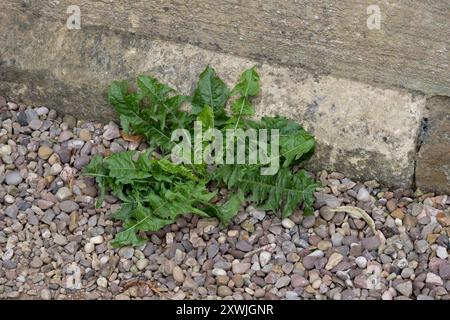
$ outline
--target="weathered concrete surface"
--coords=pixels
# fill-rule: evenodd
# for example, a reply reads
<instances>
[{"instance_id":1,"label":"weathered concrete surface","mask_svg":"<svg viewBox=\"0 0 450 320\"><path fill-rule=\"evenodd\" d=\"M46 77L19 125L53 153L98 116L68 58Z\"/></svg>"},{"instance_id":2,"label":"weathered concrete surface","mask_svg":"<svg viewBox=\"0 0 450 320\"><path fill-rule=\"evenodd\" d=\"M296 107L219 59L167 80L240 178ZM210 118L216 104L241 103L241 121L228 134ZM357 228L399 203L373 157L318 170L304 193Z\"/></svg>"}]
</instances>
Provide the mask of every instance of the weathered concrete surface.
<instances>
[{"instance_id":1,"label":"weathered concrete surface","mask_svg":"<svg viewBox=\"0 0 450 320\"><path fill-rule=\"evenodd\" d=\"M263 76L263 89L266 84L267 95L263 94L259 105L258 114L281 114L297 120L308 130L314 134L319 142L314 156L306 167L318 170L322 168L348 173L353 177L363 180L370 177L393 186L409 186L413 180L416 145L425 98L420 95L414 96L405 92L390 90L384 90L360 83L326 76L317 78L308 77L299 84L291 80L296 71L285 69L278 69L277 71L269 70Z\"/></svg>"},{"instance_id":2,"label":"weathered concrete surface","mask_svg":"<svg viewBox=\"0 0 450 320\"><path fill-rule=\"evenodd\" d=\"M418 155L416 171L416 186L425 191L435 191L449 194L450 190L450 98L446 97L434 97L427 100L426 107L428 114L427 121L422 138L421 146Z\"/></svg>"},{"instance_id":3,"label":"weathered concrete surface","mask_svg":"<svg viewBox=\"0 0 450 320\"><path fill-rule=\"evenodd\" d=\"M245 1L189 0L185 1L169 0L112 0L108 1L64 0L53 1L43 0L1 0L0 13L2 30L9 30L8 16L22 14L28 16L31 28L41 21L63 28L69 15L65 12L69 5L80 5L82 33L88 29L107 30L123 33L131 32L149 38L188 43L208 49L222 51L258 60L303 67L319 74L330 74L388 87L395 86L421 91L429 95L450 95L450 0L417 1L413 0L374 1L370 0L269 0ZM367 27L368 5L379 5L381 16L381 30L371 30ZM50 29L50 37L57 46L56 37L60 32ZM22 32L28 32L27 26L22 26Z\"/></svg>"},{"instance_id":4,"label":"weathered concrete surface","mask_svg":"<svg viewBox=\"0 0 450 320\"><path fill-rule=\"evenodd\" d=\"M230 86L234 83L243 69L257 63L262 83L262 91L257 102L258 115L267 114L281 114L298 120L309 130L315 134L319 143L315 158L310 161L309 167L341 171L352 177L362 179L375 179L391 186L409 186L413 183L414 169L415 144L419 131L421 117L425 102L423 95L414 95L403 90L388 90L349 80L336 79L332 76L316 76L298 67L281 67L203 49L187 44L176 44L135 35L91 28L68 30L58 21L52 23L36 19L30 21L28 15L20 10L13 15L3 15L0 24L4 28L8 25L8 32L1 33L0 95L5 93L10 99L49 106L79 116L105 120L113 115L112 109L107 105L105 97L108 84L112 79L134 79L138 73L151 74L187 94L191 93L197 77L207 64L211 64Z\"/></svg>"}]
</instances>

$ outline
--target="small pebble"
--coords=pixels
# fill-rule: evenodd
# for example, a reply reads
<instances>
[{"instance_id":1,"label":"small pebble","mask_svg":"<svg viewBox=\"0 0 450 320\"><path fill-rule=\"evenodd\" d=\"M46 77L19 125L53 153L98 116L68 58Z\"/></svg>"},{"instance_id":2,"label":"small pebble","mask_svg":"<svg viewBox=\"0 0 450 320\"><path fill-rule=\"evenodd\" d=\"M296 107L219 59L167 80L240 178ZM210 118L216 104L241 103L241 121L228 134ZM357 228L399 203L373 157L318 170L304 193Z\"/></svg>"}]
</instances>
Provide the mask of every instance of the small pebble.
<instances>
[{"instance_id":1,"label":"small pebble","mask_svg":"<svg viewBox=\"0 0 450 320\"><path fill-rule=\"evenodd\" d=\"M366 268L367 264L367 259L365 257L361 256L360 256L355 259L355 263L357 264L359 268L363 269Z\"/></svg>"},{"instance_id":2,"label":"small pebble","mask_svg":"<svg viewBox=\"0 0 450 320\"><path fill-rule=\"evenodd\" d=\"M95 244L93 245L97 245L103 243L103 241L104 241L102 236L100 235L93 237L90 239L90 243Z\"/></svg>"},{"instance_id":3,"label":"small pebble","mask_svg":"<svg viewBox=\"0 0 450 320\"><path fill-rule=\"evenodd\" d=\"M179 283L183 283L185 279L185 276L183 271L179 266L175 266L173 270L173 274L172 274L175 281Z\"/></svg>"},{"instance_id":4,"label":"small pebble","mask_svg":"<svg viewBox=\"0 0 450 320\"><path fill-rule=\"evenodd\" d=\"M6 174L5 180L6 184L15 186L20 184L22 181L23 180L19 172L17 171L12 171Z\"/></svg>"},{"instance_id":5,"label":"small pebble","mask_svg":"<svg viewBox=\"0 0 450 320\"><path fill-rule=\"evenodd\" d=\"M293 228L295 225L295 224L292 220L288 218L284 218L281 223L284 228L289 229Z\"/></svg>"},{"instance_id":6,"label":"small pebble","mask_svg":"<svg viewBox=\"0 0 450 320\"><path fill-rule=\"evenodd\" d=\"M444 260L448 258L449 254L448 255L448 250L445 248L441 246L438 246L436 250L436 254L439 258L444 259Z\"/></svg>"},{"instance_id":7,"label":"small pebble","mask_svg":"<svg viewBox=\"0 0 450 320\"><path fill-rule=\"evenodd\" d=\"M357 195L357 200L364 202L370 200L370 195L368 191L363 187L364 188L360 188Z\"/></svg>"},{"instance_id":8,"label":"small pebble","mask_svg":"<svg viewBox=\"0 0 450 320\"><path fill-rule=\"evenodd\" d=\"M42 145L38 150L38 156L42 159L46 160L53 154L53 150L49 147L45 145Z\"/></svg>"}]
</instances>

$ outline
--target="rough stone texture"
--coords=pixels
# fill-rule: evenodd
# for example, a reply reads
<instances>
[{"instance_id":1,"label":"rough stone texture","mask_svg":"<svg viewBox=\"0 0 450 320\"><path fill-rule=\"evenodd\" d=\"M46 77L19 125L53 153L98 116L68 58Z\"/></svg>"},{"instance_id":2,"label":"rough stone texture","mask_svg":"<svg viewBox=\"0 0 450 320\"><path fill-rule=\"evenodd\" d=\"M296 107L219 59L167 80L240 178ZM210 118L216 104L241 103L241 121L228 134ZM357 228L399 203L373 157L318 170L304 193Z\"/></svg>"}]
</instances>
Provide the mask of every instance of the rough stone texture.
<instances>
[{"instance_id":1,"label":"rough stone texture","mask_svg":"<svg viewBox=\"0 0 450 320\"><path fill-rule=\"evenodd\" d=\"M1 6L2 29L7 30L5 37L14 36L17 31L38 34L37 22L50 21L55 28L48 30L47 36L56 47L79 46L77 34L88 32L92 34L84 44L97 43L97 51L87 50L79 63L85 63L87 59L98 58L97 63L113 68L120 60L101 59L104 54L102 30L111 30L118 33L134 33L139 36L193 44L206 49L221 51L260 60L305 67L319 74L332 74L371 83L380 83L417 90L430 94L450 95L449 48L450 44L449 0L418 1L404 0L385 1L357 0L336 1L322 0L273 1L265 0L246 2L237 1L193 0L182 2L173 0L105 1L69 0L51 1L41 0L29 1L3 0ZM76 31L70 35L73 41L69 44L61 39L68 16L67 7L76 4L81 7L82 32ZM368 5L379 5L381 16L381 30L371 30L367 27ZM19 14L28 16L33 23L22 25L8 36L11 27L8 22L14 21ZM126 36L123 45L132 47L134 39ZM77 66L68 59L66 64L69 69ZM55 59L50 52L48 58Z\"/></svg>"},{"instance_id":2,"label":"rough stone texture","mask_svg":"<svg viewBox=\"0 0 450 320\"><path fill-rule=\"evenodd\" d=\"M121 10L126 2L118 1L111 3L81 1L82 19L82 30L70 30L66 28L66 0L57 5L44 1L25 2L21 5L9 0L0 3L0 28L8 31L1 34L2 50L0 69L0 93L11 99L51 107L91 119L110 119L114 117L113 110L106 103L106 89L113 79L133 79L140 73L151 74L187 94L191 93L198 75L209 62L229 85L234 84L243 68L257 64L261 75L262 91L256 103L258 116L278 113L298 120L317 137L319 143L315 157L309 162L308 167L340 171L360 180L374 179L392 186L410 186L413 180L416 145L425 100L423 96L402 90L383 89L351 80L338 79L330 75L317 75L298 66L312 67L315 58L319 57L324 66L332 66L335 61L324 53L317 54L317 39L299 46L299 39L293 37L289 43L296 43L298 57L308 54L311 64L303 64L303 59L297 60L296 67L285 67L202 49L193 45L152 39L152 37L163 37L168 23L174 26L175 22L168 18L178 11L170 0L167 4L168 15L153 2L139 1L127 10ZM432 69L426 61L436 52L431 49L420 61L420 66L409 66L408 56L402 58L402 70L413 70L418 73L433 74L434 83L439 83L440 71ZM352 45L349 49L353 58L364 59L365 72L352 63L352 74L367 75L367 70L371 70L371 59L357 55L361 51ZM428 88L427 81L414 81L415 75L405 74L414 86L427 92L442 91ZM203 10L217 10L205 1L198 1L193 9L192 16ZM279 54L286 53L285 62L290 62L292 49L291 44L277 47ZM396 70L384 53L385 61L377 67L385 73ZM407 55L423 50L412 45L418 41L412 41L401 51ZM348 10L348 2L330 7L332 11L342 5L342 18L357 11ZM271 11L274 5L267 2L254 13L264 15ZM221 20L229 16L218 14L209 31L213 35ZM312 11L320 17L323 0L307 4L316 8ZM182 36L188 19L183 16L183 23L171 33ZM327 51L348 59L337 41L336 47ZM285 3L278 3L280 12L289 20L296 9L287 15ZM210 39L200 27L194 32L200 39ZM275 39L271 32L265 37L258 36L258 43ZM445 62L437 55L432 65L438 69ZM441 16L433 11L431 16L439 26ZM324 17L310 23L324 27ZM270 58L271 48L268 43L263 52ZM212 37L218 41L231 43L229 38ZM412 4L408 11L423 7L418 4ZM238 44L244 48L249 44L248 39ZM396 30L404 30L399 26L391 30L387 26L384 32ZM370 41L381 41L370 33ZM149 26L159 25L160 32L156 31ZM187 36L186 41L202 45ZM260 23L263 16L250 19ZM321 33L313 27L308 33ZM398 46L394 42L388 41L385 45ZM273 58L264 60L278 61L283 57ZM236 21L246 24L238 15ZM430 43L431 48L436 48L438 43ZM295 31L301 35L304 27ZM324 37L324 43L330 43L328 37ZM307 48L313 42L316 49ZM227 25L232 35L235 30ZM288 34L293 31L285 26ZM153 16L157 23L148 19ZM359 3L355 8L363 9ZM252 53L247 55L260 58ZM329 71L327 67L320 72Z\"/></svg>"},{"instance_id":3,"label":"rough stone texture","mask_svg":"<svg viewBox=\"0 0 450 320\"><path fill-rule=\"evenodd\" d=\"M426 106L428 114L428 120L423 126L424 133L422 136L421 146L418 155L416 170L416 185L424 191L434 191L446 193L450 192L450 98L446 97L434 97L427 100Z\"/></svg>"}]
</instances>

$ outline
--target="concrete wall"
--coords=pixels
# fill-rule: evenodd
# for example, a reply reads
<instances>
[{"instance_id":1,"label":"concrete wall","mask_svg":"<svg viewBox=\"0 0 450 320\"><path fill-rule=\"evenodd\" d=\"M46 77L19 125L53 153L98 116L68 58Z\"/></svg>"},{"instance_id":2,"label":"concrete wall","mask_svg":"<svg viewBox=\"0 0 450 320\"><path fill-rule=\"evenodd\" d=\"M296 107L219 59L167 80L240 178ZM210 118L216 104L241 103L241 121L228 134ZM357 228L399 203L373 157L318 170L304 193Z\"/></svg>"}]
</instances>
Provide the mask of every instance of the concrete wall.
<instances>
[{"instance_id":1,"label":"concrete wall","mask_svg":"<svg viewBox=\"0 0 450 320\"><path fill-rule=\"evenodd\" d=\"M310 162L309 167L341 171L359 179L375 179L392 186L411 187L415 181L417 155L432 138L422 138L424 117L433 117L433 106L426 107L426 98L436 94L450 96L449 42L450 38L450 1L379 1L382 19L380 30L369 30L366 26L368 1L208 1L204 0L190 1L23 1L3 0L0 4L0 95L27 103L45 105L83 117L106 119L113 117L113 112L106 102L105 95L108 84L112 79L132 79L139 73L150 73L186 93L190 93L198 75L209 62L229 84L234 83L241 70L256 63L261 74L262 89L257 108L259 115L279 113L296 119L316 135L319 143L315 158ZM81 10L81 30L70 30L66 28L67 6L78 3ZM422 185L427 190L445 191L450 189L449 177ZM446 154L441 153L440 160L433 166L441 168L450 161ZM442 141L444 145L450 145L448 137ZM449 110L441 107L441 115Z\"/></svg>"},{"instance_id":2,"label":"concrete wall","mask_svg":"<svg viewBox=\"0 0 450 320\"><path fill-rule=\"evenodd\" d=\"M416 174L415 178L416 184L425 190L431 190L445 193L450 191L450 97L437 96L427 100L426 109L425 111L426 115L423 125L425 130L419 141L416 169Z\"/></svg>"},{"instance_id":3,"label":"concrete wall","mask_svg":"<svg viewBox=\"0 0 450 320\"><path fill-rule=\"evenodd\" d=\"M450 0L417 1L413 0L376 1L368 0L261 0L257 1L221 0L136 0L132 1L124 0L97 1L69 0L50 1L46 0L3 0L1 6L3 12L20 12L34 17L40 21L59 23L60 27L64 27L67 17L66 8L70 5L80 5L82 21L82 27L86 29L103 29L140 35L146 37L188 43L207 49L226 52L254 59L303 67L319 74L332 74L361 81L406 88L436 95L450 95ZM379 30L370 30L367 26L367 7L374 4L379 6L381 18Z\"/></svg>"}]
</instances>

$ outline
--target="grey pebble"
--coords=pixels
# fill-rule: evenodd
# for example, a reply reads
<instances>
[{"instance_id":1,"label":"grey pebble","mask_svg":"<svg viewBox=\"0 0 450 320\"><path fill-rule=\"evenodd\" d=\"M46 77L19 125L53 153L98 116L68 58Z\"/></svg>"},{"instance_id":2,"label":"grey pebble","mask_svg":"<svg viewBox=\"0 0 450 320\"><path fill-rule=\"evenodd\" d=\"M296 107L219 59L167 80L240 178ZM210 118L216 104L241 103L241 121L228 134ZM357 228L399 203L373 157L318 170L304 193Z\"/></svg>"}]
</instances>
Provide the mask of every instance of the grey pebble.
<instances>
[{"instance_id":1,"label":"grey pebble","mask_svg":"<svg viewBox=\"0 0 450 320\"><path fill-rule=\"evenodd\" d=\"M43 261L38 257L35 257L31 260L30 265L33 269L34 268L38 269L39 268L43 265Z\"/></svg>"},{"instance_id":2,"label":"grey pebble","mask_svg":"<svg viewBox=\"0 0 450 320\"><path fill-rule=\"evenodd\" d=\"M395 289L401 294L407 297L411 296L413 288L412 286L412 282L410 281L404 281L406 282L401 282L395 285L394 286Z\"/></svg>"},{"instance_id":3,"label":"grey pebble","mask_svg":"<svg viewBox=\"0 0 450 320\"><path fill-rule=\"evenodd\" d=\"M76 157L74 162L73 164L76 169L80 170L88 164L89 164L90 160L91 159L87 156L78 156L80 157Z\"/></svg>"},{"instance_id":4,"label":"grey pebble","mask_svg":"<svg viewBox=\"0 0 450 320\"><path fill-rule=\"evenodd\" d=\"M16 204L9 205L11 206L6 207L5 212L4 210L5 215L13 219L16 219L17 215L19 210Z\"/></svg>"},{"instance_id":5,"label":"grey pebble","mask_svg":"<svg viewBox=\"0 0 450 320\"><path fill-rule=\"evenodd\" d=\"M5 179L6 184L15 186L20 184L22 181L23 180L19 172L17 171L12 171L8 173L7 172Z\"/></svg>"},{"instance_id":6,"label":"grey pebble","mask_svg":"<svg viewBox=\"0 0 450 320\"><path fill-rule=\"evenodd\" d=\"M232 272L235 274L243 274L247 272L250 268L251 267L250 263L239 262L237 263L232 264Z\"/></svg>"},{"instance_id":7,"label":"grey pebble","mask_svg":"<svg viewBox=\"0 0 450 320\"><path fill-rule=\"evenodd\" d=\"M131 247L123 247L119 249L119 256L125 259L131 259L133 257L134 253L134 249Z\"/></svg>"},{"instance_id":8,"label":"grey pebble","mask_svg":"<svg viewBox=\"0 0 450 320\"><path fill-rule=\"evenodd\" d=\"M65 212L68 213L70 213L79 209L79 205L75 202L70 200L65 200L59 204L60 209Z\"/></svg>"},{"instance_id":9,"label":"grey pebble","mask_svg":"<svg viewBox=\"0 0 450 320\"><path fill-rule=\"evenodd\" d=\"M305 216L302 221L302 226L305 228L310 228L314 226L315 222L315 217L313 216Z\"/></svg>"},{"instance_id":10,"label":"grey pebble","mask_svg":"<svg viewBox=\"0 0 450 320\"><path fill-rule=\"evenodd\" d=\"M253 248L253 246L247 241L243 240L239 240L236 244L236 248L244 252L248 252L252 250Z\"/></svg>"},{"instance_id":11,"label":"grey pebble","mask_svg":"<svg viewBox=\"0 0 450 320\"><path fill-rule=\"evenodd\" d=\"M275 286L276 287L280 289L281 288L288 286L291 281L290 277L286 276L282 276L284 277L281 277L276 281Z\"/></svg>"},{"instance_id":12,"label":"grey pebble","mask_svg":"<svg viewBox=\"0 0 450 320\"><path fill-rule=\"evenodd\" d=\"M381 243L377 236L371 236L373 237L368 237L361 240L361 243L364 248L368 250L373 250L378 248L381 244Z\"/></svg>"}]
</instances>

